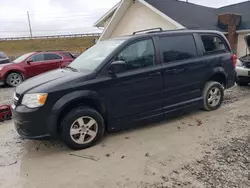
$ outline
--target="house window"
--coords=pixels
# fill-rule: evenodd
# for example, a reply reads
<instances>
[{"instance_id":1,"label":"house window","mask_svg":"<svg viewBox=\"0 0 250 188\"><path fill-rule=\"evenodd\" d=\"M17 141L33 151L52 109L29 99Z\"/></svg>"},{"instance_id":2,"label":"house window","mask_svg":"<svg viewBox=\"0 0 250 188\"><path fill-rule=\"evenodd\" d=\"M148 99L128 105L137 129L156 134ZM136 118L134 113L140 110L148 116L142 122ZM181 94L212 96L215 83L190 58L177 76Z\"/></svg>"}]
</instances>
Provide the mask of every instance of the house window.
<instances>
[{"instance_id":1,"label":"house window","mask_svg":"<svg viewBox=\"0 0 250 188\"><path fill-rule=\"evenodd\" d=\"M204 46L205 52L205 54L209 54L220 53L227 52L227 49L225 44L224 43L219 37L211 35L201 35L201 38Z\"/></svg>"},{"instance_id":2,"label":"house window","mask_svg":"<svg viewBox=\"0 0 250 188\"><path fill-rule=\"evenodd\" d=\"M143 68L151 66L155 64L156 57L155 56L155 51L154 47L153 42L150 38L149 40L145 40L134 43L129 46L119 54L117 60L125 61L127 65L127 70L133 70L141 68Z\"/></svg>"},{"instance_id":3,"label":"house window","mask_svg":"<svg viewBox=\"0 0 250 188\"><path fill-rule=\"evenodd\" d=\"M195 44L194 39L192 35L185 35L181 36L174 36L162 37L160 40L160 45L162 50L164 62L165 63L182 60L187 59L189 59L197 56L197 50Z\"/></svg>"}]
</instances>

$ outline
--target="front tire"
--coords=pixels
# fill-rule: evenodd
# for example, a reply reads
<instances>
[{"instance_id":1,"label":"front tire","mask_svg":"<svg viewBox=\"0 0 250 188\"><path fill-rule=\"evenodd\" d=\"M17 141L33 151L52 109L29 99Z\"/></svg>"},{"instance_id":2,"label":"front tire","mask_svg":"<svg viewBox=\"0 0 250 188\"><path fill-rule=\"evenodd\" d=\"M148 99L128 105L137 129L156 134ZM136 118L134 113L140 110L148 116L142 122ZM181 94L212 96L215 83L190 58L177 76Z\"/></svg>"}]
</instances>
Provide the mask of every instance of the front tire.
<instances>
[{"instance_id":1,"label":"front tire","mask_svg":"<svg viewBox=\"0 0 250 188\"><path fill-rule=\"evenodd\" d=\"M17 73L11 73L7 76L6 80L6 84L12 87L17 87L23 80L23 78L21 74Z\"/></svg>"},{"instance_id":2,"label":"front tire","mask_svg":"<svg viewBox=\"0 0 250 188\"><path fill-rule=\"evenodd\" d=\"M210 111L217 110L221 105L223 101L224 97L224 90L223 86L219 83L214 81L210 81L206 83L203 92L203 102L204 108L206 111Z\"/></svg>"},{"instance_id":3,"label":"front tire","mask_svg":"<svg viewBox=\"0 0 250 188\"><path fill-rule=\"evenodd\" d=\"M104 121L104 120L100 113L98 112L94 109L87 107L81 107L73 110L62 120L62 124L60 125L62 126L61 137L63 141L69 148L77 150L84 149L92 146L96 144L98 140L99 140L103 137L105 128Z\"/></svg>"}]
</instances>

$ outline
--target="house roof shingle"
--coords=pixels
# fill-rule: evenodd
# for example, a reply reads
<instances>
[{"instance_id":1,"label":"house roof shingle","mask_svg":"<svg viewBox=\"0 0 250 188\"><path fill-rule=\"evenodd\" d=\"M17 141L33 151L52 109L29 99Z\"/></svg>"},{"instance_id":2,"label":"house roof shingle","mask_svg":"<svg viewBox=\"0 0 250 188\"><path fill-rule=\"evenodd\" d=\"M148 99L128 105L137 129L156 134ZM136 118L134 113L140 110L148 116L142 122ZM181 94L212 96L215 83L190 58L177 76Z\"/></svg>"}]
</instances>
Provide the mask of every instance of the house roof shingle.
<instances>
[{"instance_id":1,"label":"house roof shingle","mask_svg":"<svg viewBox=\"0 0 250 188\"><path fill-rule=\"evenodd\" d=\"M245 2L232 5L223 7L217 9L203 6L191 3L175 0L144 0L148 3L157 9L187 28L212 29L223 31L217 26L218 17L217 15L225 13L234 13L242 15L242 21L239 30L246 29L250 29L250 1Z\"/></svg>"}]
</instances>

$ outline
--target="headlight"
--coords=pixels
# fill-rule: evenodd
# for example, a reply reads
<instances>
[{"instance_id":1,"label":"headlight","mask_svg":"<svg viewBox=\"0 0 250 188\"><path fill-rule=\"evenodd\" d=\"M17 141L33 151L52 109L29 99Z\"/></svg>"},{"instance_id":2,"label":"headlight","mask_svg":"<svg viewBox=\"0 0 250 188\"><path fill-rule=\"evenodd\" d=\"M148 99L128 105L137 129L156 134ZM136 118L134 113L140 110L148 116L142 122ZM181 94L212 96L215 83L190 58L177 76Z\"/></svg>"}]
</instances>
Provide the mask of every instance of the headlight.
<instances>
[{"instance_id":1,"label":"headlight","mask_svg":"<svg viewBox=\"0 0 250 188\"><path fill-rule=\"evenodd\" d=\"M0 67L0 72L3 68L4 67Z\"/></svg>"},{"instance_id":2,"label":"headlight","mask_svg":"<svg viewBox=\"0 0 250 188\"><path fill-rule=\"evenodd\" d=\"M30 108L35 108L43 106L45 104L48 94L44 93L38 93L36 94L25 94L22 100L22 105L24 105Z\"/></svg>"},{"instance_id":3,"label":"headlight","mask_svg":"<svg viewBox=\"0 0 250 188\"><path fill-rule=\"evenodd\" d=\"M241 62L238 58L237 61L236 66L241 67L243 66L242 60Z\"/></svg>"}]
</instances>

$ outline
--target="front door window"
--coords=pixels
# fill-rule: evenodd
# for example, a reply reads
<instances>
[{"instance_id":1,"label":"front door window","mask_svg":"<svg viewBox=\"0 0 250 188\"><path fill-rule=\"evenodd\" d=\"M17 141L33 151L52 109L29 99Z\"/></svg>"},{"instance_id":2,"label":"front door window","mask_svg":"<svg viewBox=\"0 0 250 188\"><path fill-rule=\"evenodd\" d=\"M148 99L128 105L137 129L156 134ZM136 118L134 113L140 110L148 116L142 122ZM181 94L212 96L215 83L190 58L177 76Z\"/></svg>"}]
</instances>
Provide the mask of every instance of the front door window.
<instances>
[{"instance_id":1,"label":"front door window","mask_svg":"<svg viewBox=\"0 0 250 188\"><path fill-rule=\"evenodd\" d=\"M155 65L156 58L154 44L153 46L153 41L150 39L146 40L145 40L134 43L129 46L122 51L118 56L117 60L120 60L126 62L127 66L127 71L129 71L137 69L144 68Z\"/></svg>"}]
</instances>

